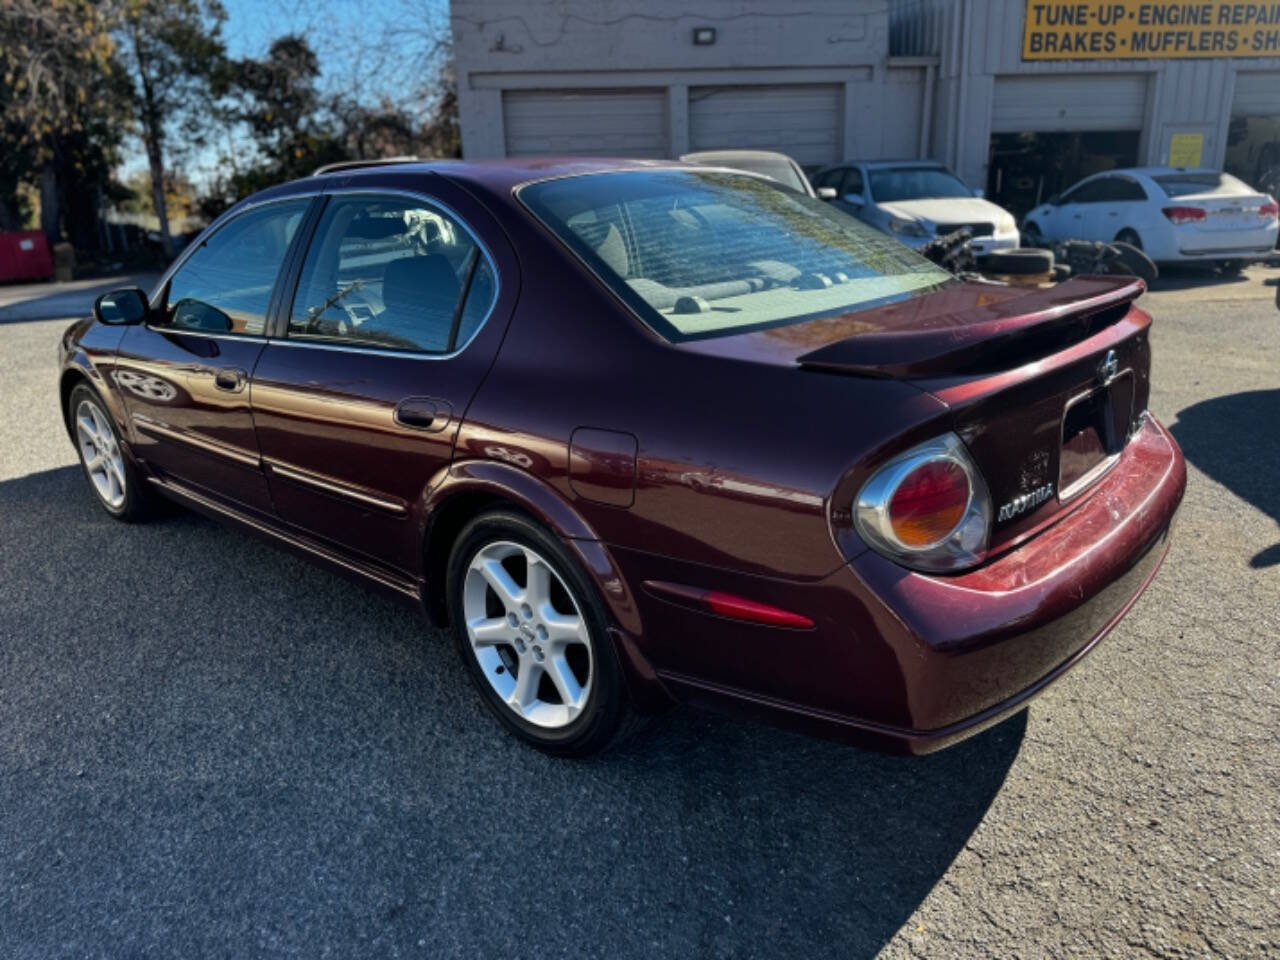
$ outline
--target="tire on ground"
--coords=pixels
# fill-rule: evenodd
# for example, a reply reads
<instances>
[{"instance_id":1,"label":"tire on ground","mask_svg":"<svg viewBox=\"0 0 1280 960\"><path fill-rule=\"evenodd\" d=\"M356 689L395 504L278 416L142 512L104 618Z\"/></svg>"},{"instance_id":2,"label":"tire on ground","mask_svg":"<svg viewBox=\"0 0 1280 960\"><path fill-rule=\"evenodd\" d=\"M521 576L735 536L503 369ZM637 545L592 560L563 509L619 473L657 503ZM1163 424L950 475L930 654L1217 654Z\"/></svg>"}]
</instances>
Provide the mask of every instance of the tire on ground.
<instances>
[{"instance_id":1,"label":"tire on ground","mask_svg":"<svg viewBox=\"0 0 1280 960\"><path fill-rule=\"evenodd\" d=\"M988 254L980 259L979 264L982 270L987 273L1014 276L1025 276L1051 273L1054 266L1054 258L1052 252L1048 250L1032 248L1017 248Z\"/></svg>"}]
</instances>

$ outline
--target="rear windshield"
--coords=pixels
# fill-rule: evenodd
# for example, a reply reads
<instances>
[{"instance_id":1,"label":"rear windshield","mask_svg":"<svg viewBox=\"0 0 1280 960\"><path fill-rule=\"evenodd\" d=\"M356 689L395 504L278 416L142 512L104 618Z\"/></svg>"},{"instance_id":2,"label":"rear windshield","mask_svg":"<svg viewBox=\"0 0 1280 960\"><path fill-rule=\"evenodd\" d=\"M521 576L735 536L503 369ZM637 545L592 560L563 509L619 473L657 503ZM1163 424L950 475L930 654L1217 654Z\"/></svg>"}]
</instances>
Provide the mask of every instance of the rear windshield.
<instances>
[{"instance_id":1,"label":"rear windshield","mask_svg":"<svg viewBox=\"0 0 1280 960\"><path fill-rule=\"evenodd\" d=\"M939 168L891 168L870 170L870 184L872 197L877 203L917 199L971 197L973 192L961 181L947 170Z\"/></svg>"},{"instance_id":2,"label":"rear windshield","mask_svg":"<svg viewBox=\"0 0 1280 960\"><path fill-rule=\"evenodd\" d=\"M585 175L530 184L519 191L519 198L655 330L674 341L728 334L845 313L915 295L951 280L951 275L894 240L825 203L754 176L716 171L661 170Z\"/></svg>"},{"instance_id":3,"label":"rear windshield","mask_svg":"<svg viewBox=\"0 0 1280 960\"><path fill-rule=\"evenodd\" d=\"M1243 194L1253 192L1243 182L1226 173L1210 172L1206 173L1182 173L1157 176L1153 179L1171 199L1193 195L1220 194Z\"/></svg>"}]
</instances>

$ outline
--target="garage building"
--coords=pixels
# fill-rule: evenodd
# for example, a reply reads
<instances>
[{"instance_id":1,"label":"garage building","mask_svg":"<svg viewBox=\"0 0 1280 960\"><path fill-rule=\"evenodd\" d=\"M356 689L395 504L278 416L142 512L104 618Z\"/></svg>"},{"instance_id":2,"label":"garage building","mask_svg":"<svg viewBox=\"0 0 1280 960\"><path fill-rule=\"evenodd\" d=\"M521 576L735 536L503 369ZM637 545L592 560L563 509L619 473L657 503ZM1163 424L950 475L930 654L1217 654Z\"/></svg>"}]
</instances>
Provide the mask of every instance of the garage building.
<instances>
[{"instance_id":1,"label":"garage building","mask_svg":"<svg viewBox=\"0 0 1280 960\"><path fill-rule=\"evenodd\" d=\"M1280 176L1280 4L1209 2L1212 18L1262 17L1249 27L1201 30L1207 48L1231 35L1264 51L1264 56L1189 53L1167 38L1195 33L1178 20L1191 5L1165 0L1076 0L818 0L800 5L781 0L706 0L696 5L671 0L451 0L464 156L472 157L566 153L670 158L692 150L746 148L782 150L810 169L845 159L936 158L949 164L967 181L1019 213L1089 172L1119 166L1181 162L1225 167L1253 184L1275 190ZM1085 49L1056 50L1074 38L1086 40ZM1119 23L1098 22L1116 8ZM1082 6L1093 21L1074 23ZM1119 56L1140 46L1148 56ZM1277 22L1265 22L1273 6Z\"/></svg>"}]
</instances>

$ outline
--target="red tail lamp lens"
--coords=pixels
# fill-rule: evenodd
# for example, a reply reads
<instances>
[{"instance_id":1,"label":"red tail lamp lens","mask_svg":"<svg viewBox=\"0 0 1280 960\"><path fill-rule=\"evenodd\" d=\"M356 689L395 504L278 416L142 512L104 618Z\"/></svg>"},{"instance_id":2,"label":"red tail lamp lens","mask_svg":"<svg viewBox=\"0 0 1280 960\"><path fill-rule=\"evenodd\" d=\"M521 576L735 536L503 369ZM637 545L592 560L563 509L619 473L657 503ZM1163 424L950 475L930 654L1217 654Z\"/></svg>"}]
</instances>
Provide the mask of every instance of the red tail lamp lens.
<instances>
[{"instance_id":1,"label":"red tail lamp lens","mask_svg":"<svg viewBox=\"0 0 1280 960\"><path fill-rule=\"evenodd\" d=\"M927 462L917 467L902 480L891 497L888 506L889 521L894 534L903 545L913 548L923 548L941 541L957 527L963 518L970 498L970 483L966 471L954 460L940 459Z\"/></svg>"},{"instance_id":2,"label":"red tail lamp lens","mask_svg":"<svg viewBox=\"0 0 1280 960\"><path fill-rule=\"evenodd\" d=\"M1163 214L1174 224L1180 224L1206 220L1207 212L1201 208L1189 206L1171 206L1162 209Z\"/></svg>"},{"instance_id":3,"label":"red tail lamp lens","mask_svg":"<svg viewBox=\"0 0 1280 960\"><path fill-rule=\"evenodd\" d=\"M1263 218L1270 219L1277 218L1280 214L1280 206L1275 199L1268 198L1268 202L1264 203L1259 209L1259 216Z\"/></svg>"}]
</instances>

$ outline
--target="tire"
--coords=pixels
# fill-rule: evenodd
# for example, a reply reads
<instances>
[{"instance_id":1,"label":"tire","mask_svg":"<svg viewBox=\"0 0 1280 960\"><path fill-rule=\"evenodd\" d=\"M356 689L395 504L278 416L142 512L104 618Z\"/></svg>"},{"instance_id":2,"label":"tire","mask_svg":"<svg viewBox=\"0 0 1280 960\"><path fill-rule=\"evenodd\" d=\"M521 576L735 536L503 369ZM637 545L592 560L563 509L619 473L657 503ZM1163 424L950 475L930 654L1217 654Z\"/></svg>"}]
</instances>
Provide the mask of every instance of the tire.
<instances>
[{"instance_id":1,"label":"tire","mask_svg":"<svg viewBox=\"0 0 1280 960\"><path fill-rule=\"evenodd\" d=\"M1034 221L1030 221L1024 224L1021 233L1022 240L1026 247L1037 248L1047 247L1047 243L1039 226Z\"/></svg>"},{"instance_id":2,"label":"tire","mask_svg":"<svg viewBox=\"0 0 1280 960\"><path fill-rule=\"evenodd\" d=\"M1054 265L1054 257L1052 251L1032 248L1018 248L989 254L981 258L979 265L983 272L1000 275L1025 276L1051 273Z\"/></svg>"},{"instance_id":3,"label":"tire","mask_svg":"<svg viewBox=\"0 0 1280 960\"><path fill-rule=\"evenodd\" d=\"M1140 251L1144 249L1140 237L1134 230L1126 228L1118 233L1115 238L1116 244L1126 244Z\"/></svg>"},{"instance_id":4,"label":"tire","mask_svg":"<svg viewBox=\"0 0 1280 960\"><path fill-rule=\"evenodd\" d=\"M155 497L145 487L146 482L128 454L115 423L99 394L85 382L72 389L65 414L87 480L96 500L110 516L123 522L141 522L151 515Z\"/></svg>"},{"instance_id":5,"label":"tire","mask_svg":"<svg viewBox=\"0 0 1280 960\"><path fill-rule=\"evenodd\" d=\"M1158 266L1142 251L1141 247L1124 240L1117 240L1112 246L1119 254L1118 258L1132 275L1139 277L1148 285L1152 284L1159 276Z\"/></svg>"},{"instance_id":6,"label":"tire","mask_svg":"<svg viewBox=\"0 0 1280 960\"><path fill-rule=\"evenodd\" d=\"M1226 276L1238 276L1243 272L1245 265L1245 261L1237 259L1226 260L1218 261L1217 265L1220 272Z\"/></svg>"},{"instance_id":7,"label":"tire","mask_svg":"<svg viewBox=\"0 0 1280 960\"><path fill-rule=\"evenodd\" d=\"M556 756L585 757L609 748L629 734L638 721L627 698L625 683L607 628L608 617L594 587L561 542L523 514L502 510L482 514L465 525L451 551L446 574L446 602L457 651L486 705L502 725L524 743Z\"/></svg>"}]
</instances>

